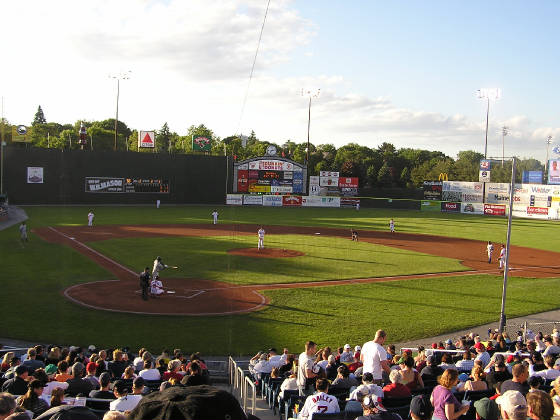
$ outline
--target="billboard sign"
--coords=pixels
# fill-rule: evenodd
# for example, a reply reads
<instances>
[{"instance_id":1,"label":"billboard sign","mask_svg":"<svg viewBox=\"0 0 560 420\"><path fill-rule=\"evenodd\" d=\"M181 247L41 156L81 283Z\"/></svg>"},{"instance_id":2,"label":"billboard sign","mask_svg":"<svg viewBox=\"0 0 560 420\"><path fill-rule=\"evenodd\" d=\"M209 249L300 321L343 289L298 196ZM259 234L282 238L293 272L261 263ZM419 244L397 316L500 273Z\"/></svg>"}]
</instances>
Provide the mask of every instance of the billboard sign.
<instances>
[{"instance_id":1,"label":"billboard sign","mask_svg":"<svg viewBox=\"0 0 560 420\"><path fill-rule=\"evenodd\" d=\"M343 177L338 179L339 180L338 185L341 188L357 188L358 186L358 177Z\"/></svg>"},{"instance_id":2,"label":"billboard sign","mask_svg":"<svg viewBox=\"0 0 560 420\"><path fill-rule=\"evenodd\" d=\"M285 207L301 207L302 205L302 197L300 196L296 196L290 195L288 196L282 196L282 205Z\"/></svg>"},{"instance_id":3,"label":"billboard sign","mask_svg":"<svg viewBox=\"0 0 560 420\"><path fill-rule=\"evenodd\" d=\"M441 206L439 202L429 199L431 200L425 200L421 201L421 211L441 212Z\"/></svg>"},{"instance_id":4,"label":"billboard sign","mask_svg":"<svg viewBox=\"0 0 560 420\"><path fill-rule=\"evenodd\" d=\"M227 194L226 197L226 204L229 205L237 205L241 206L243 203L243 196L240 194Z\"/></svg>"},{"instance_id":5,"label":"billboard sign","mask_svg":"<svg viewBox=\"0 0 560 420\"><path fill-rule=\"evenodd\" d=\"M199 151L210 152L211 150L211 139L208 138L203 136L199 136L195 137L193 135L192 142L192 150L195 151Z\"/></svg>"},{"instance_id":6,"label":"billboard sign","mask_svg":"<svg viewBox=\"0 0 560 420\"><path fill-rule=\"evenodd\" d=\"M270 192L273 193L292 193L293 191L293 190L292 186L271 186L270 188Z\"/></svg>"},{"instance_id":7,"label":"billboard sign","mask_svg":"<svg viewBox=\"0 0 560 420\"><path fill-rule=\"evenodd\" d=\"M309 184L312 185L320 185L320 177L318 176L310 176L309 180Z\"/></svg>"},{"instance_id":8,"label":"billboard sign","mask_svg":"<svg viewBox=\"0 0 560 420\"><path fill-rule=\"evenodd\" d=\"M264 196L258 195L243 195L243 204L246 205L262 205L262 197Z\"/></svg>"},{"instance_id":9,"label":"billboard sign","mask_svg":"<svg viewBox=\"0 0 560 420\"><path fill-rule=\"evenodd\" d=\"M302 206L307 207L320 207L322 198L318 196L303 196L302 199Z\"/></svg>"},{"instance_id":10,"label":"billboard sign","mask_svg":"<svg viewBox=\"0 0 560 420\"><path fill-rule=\"evenodd\" d=\"M550 160L549 163L548 180L548 184L560 184L560 160Z\"/></svg>"},{"instance_id":11,"label":"billboard sign","mask_svg":"<svg viewBox=\"0 0 560 420\"><path fill-rule=\"evenodd\" d=\"M331 186L338 187L339 183L339 178L337 177L320 177L320 186L323 186L327 187Z\"/></svg>"},{"instance_id":12,"label":"billboard sign","mask_svg":"<svg viewBox=\"0 0 560 420\"><path fill-rule=\"evenodd\" d=\"M339 172L327 171L320 171L320 177L329 177L338 178L340 177Z\"/></svg>"},{"instance_id":13,"label":"billboard sign","mask_svg":"<svg viewBox=\"0 0 560 420\"><path fill-rule=\"evenodd\" d=\"M27 167L27 183L30 184L43 184L44 182L44 174L43 167Z\"/></svg>"},{"instance_id":14,"label":"billboard sign","mask_svg":"<svg viewBox=\"0 0 560 420\"><path fill-rule=\"evenodd\" d=\"M85 177L85 192L92 193L121 193L125 192L124 187L124 178L100 177Z\"/></svg>"},{"instance_id":15,"label":"billboard sign","mask_svg":"<svg viewBox=\"0 0 560 420\"><path fill-rule=\"evenodd\" d=\"M461 209L461 203L453 202L441 202L441 211L444 212L458 213Z\"/></svg>"},{"instance_id":16,"label":"billboard sign","mask_svg":"<svg viewBox=\"0 0 560 420\"><path fill-rule=\"evenodd\" d=\"M155 146L155 132L153 131L139 131L138 136L138 148L154 148Z\"/></svg>"},{"instance_id":17,"label":"billboard sign","mask_svg":"<svg viewBox=\"0 0 560 420\"><path fill-rule=\"evenodd\" d=\"M237 191L242 192L248 192L248 179L249 173L248 175L248 170L238 170L237 175Z\"/></svg>"},{"instance_id":18,"label":"billboard sign","mask_svg":"<svg viewBox=\"0 0 560 420\"><path fill-rule=\"evenodd\" d=\"M356 208L360 203L360 199L358 198L340 198L340 207L345 207Z\"/></svg>"},{"instance_id":19,"label":"billboard sign","mask_svg":"<svg viewBox=\"0 0 560 420\"><path fill-rule=\"evenodd\" d=\"M278 207L282 206L282 196L278 195L266 195L262 197L263 206L271 206Z\"/></svg>"},{"instance_id":20,"label":"billboard sign","mask_svg":"<svg viewBox=\"0 0 560 420\"><path fill-rule=\"evenodd\" d=\"M321 197L321 207L340 207L340 197Z\"/></svg>"},{"instance_id":21,"label":"billboard sign","mask_svg":"<svg viewBox=\"0 0 560 420\"><path fill-rule=\"evenodd\" d=\"M491 181L490 172L489 170L480 170L479 173L479 182L489 182Z\"/></svg>"},{"instance_id":22,"label":"billboard sign","mask_svg":"<svg viewBox=\"0 0 560 420\"><path fill-rule=\"evenodd\" d=\"M484 214L486 215L499 216L505 216L506 214L506 205L496 204L484 204Z\"/></svg>"},{"instance_id":23,"label":"billboard sign","mask_svg":"<svg viewBox=\"0 0 560 420\"><path fill-rule=\"evenodd\" d=\"M424 200L435 200L440 201L442 198L442 189L443 181L423 181L423 194Z\"/></svg>"},{"instance_id":24,"label":"billboard sign","mask_svg":"<svg viewBox=\"0 0 560 420\"><path fill-rule=\"evenodd\" d=\"M470 214L477 214L481 215L484 214L484 207L483 203L477 202L473 203L461 203L461 213Z\"/></svg>"},{"instance_id":25,"label":"billboard sign","mask_svg":"<svg viewBox=\"0 0 560 420\"><path fill-rule=\"evenodd\" d=\"M261 160L257 160L249 162L249 169L252 170L278 171L294 171L294 166L292 163L278 160L262 159Z\"/></svg>"},{"instance_id":26,"label":"billboard sign","mask_svg":"<svg viewBox=\"0 0 560 420\"><path fill-rule=\"evenodd\" d=\"M523 171L522 181L523 183L534 184L542 184L543 175L543 171Z\"/></svg>"},{"instance_id":27,"label":"billboard sign","mask_svg":"<svg viewBox=\"0 0 560 420\"><path fill-rule=\"evenodd\" d=\"M318 196L320 195L321 187L318 185L310 185L309 188L309 195L312 196Z\"/></svg>"},{"instance_id":28,"label":"billboard sign","mask_svg":"<svg viewBox=\"0 0 560 420\"><path fill-rule=\"evenodd\" d=\"M12 126L12 142L24 142L28 143L32 141L30 134L31 134L31 129L27 127L24 125L18 125L16 126Z\"/></svg>"},{"instance_id":29,"label":"billboard sign","mask_svg":"<svg viewBox=\"0 0 560 420\"><path fill-rule=\"evenodd\" d=\"M490 171L491 167L491 162L490 160L482 159L480 161L480 171Z\"/></svg>"}]
</instances>

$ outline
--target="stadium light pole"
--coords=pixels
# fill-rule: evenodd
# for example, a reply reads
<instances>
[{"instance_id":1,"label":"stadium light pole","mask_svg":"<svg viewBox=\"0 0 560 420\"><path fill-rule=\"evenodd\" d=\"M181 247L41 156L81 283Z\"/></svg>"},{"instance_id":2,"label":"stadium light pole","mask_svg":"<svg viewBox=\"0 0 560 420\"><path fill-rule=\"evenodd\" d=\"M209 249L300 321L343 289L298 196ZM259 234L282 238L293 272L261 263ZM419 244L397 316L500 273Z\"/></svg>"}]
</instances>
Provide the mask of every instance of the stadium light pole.
<instances>
[{"instance_id":1,"label":"stadium light pole","mask_svg":"<svg viewBox=\"0 0 560 420\"><path fill-rule=\"evenodd\" d=\"M552 144L552 138L554 138L550 135L549 135L546 140L547 148L546 158L545 167L545 173L548 169L549 149L551 142Z\"/></svg>"},{"instance_id":2,"label":"stadium light pole","mask_svg":"<svg viewBox=\"0 0 560 420\"><path fill-rule=\"evenodd\" d=\"M120 80L125 80L130 79L130 75L131 71L129 70L122 73L111 75L109 77L117 80L117 85L116 108L116 113L114 129L115 133L114 142L114 151L118 150L117 149L118 126L118 110L119 106L120 84Z\"/></svg>"},{"instance_id":3,"label":"stadium light pole","mask_svg":"<svg viewBox=\"0 0 560 420\"><path fill-rule=\"evenodd\" d=\"M486 99L487 103L486 121L485 140L485 147L484 154L485 160L487 157L488 130L489 120L489 110L490 100L495 100L499 99L501 92L499 88L482 88L477 90L477 95L479 99Z\"/></svg>"},{"instance_id":4,"label":"stadium light pole","mask_svg":"<svg viewBox=\"0 0 560 420\"><path fill-rule=\"evenodd\" d=\"M306 159L306 164L308 164L309 160L310 138L310 125L311 111L311 107L312 99L314 98L318 98L320 94L320 89L314 90L306 90L302 89L301 95L309 97L308 116L307 140Z\"/></svg>"},{"instance_id":5,"label":"stadium light pole","mask_svg":"<svg viewBox=\"0 0 560 420\"><path fill-rule=\"evenodd\" d=\"M506 317L505 310L507 291L507 286L509 267L510 246L511 238L512 213L513 211L513 201L515 188L516 166L516 157L511 157L512 164L511 183L510 187L509 206L508 222L506 246L505 265L504 264L503 281L502 296L499 326L498 330L501 334L504 330L506 325Z\"/></svg>"},{"instance_id":6,"label":"stadium light pole","mask_svg":"<svg viewBox=\"0 0 560 420\"><path fill-rule=\"evenodd\" d=\"M509 129L507 126L503 126L502 129L502 168L504 165L504 161L505 137L506 136L509 134Z\"/></svg>"}]
</instances>

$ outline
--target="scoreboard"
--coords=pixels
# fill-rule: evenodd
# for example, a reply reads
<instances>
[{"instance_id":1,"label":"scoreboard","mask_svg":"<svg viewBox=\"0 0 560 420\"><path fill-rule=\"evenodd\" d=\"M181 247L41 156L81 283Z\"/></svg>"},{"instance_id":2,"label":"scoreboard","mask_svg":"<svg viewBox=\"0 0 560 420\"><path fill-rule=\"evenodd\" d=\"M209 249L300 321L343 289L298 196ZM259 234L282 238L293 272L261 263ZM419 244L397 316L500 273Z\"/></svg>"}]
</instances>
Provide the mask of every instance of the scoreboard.
<instances>
[{"instance_id":1,"label":"scoreboard","mask_svg":"<svg viewBox=\"0 0 560 420\"><path fill-rule=\"evenodd\" d=\"M305 190L306 167L298 163L285 158L273 157L252 158L234 165L234 192L240 192L262 194L302 194Z\"/></svg>"},{"instance_id":2,"label":"scoreboard","mask_svg":"<svg viewBox=\"0 0 560 420\"><path fill-rule=\"evenodd\" d=\"M125 185L125 192L140 193L169 193L169 181L156 178L127 178Z\"/></svg>"}]
</instances>

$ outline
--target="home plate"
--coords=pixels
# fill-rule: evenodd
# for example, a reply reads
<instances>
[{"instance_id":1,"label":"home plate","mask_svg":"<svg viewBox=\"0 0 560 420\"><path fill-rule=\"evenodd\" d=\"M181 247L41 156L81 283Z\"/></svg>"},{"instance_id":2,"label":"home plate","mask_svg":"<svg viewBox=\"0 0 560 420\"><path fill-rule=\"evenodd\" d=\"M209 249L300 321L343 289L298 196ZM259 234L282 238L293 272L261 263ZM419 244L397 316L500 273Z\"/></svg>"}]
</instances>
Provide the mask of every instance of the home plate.
<instances>
[{"instance_id":1,"label":"home plate","mask_svg":"<svg viewBox=\"0 0 560 420\"><path fill-rule=\"evenodd\" d=\"M172 290L168 290L167 293L170 294L175 294L176 292Z\"/></svg>"},{"instance_id":2,"label":"home plate","mask_svg":"<svg viewBox=\"0 0 560 420\"><path fill-rule=\"evenodd\" d=\"M75 240L75 237L71 237L68 239Z\"/></svg>"},{"instance_id":3,"label":"home plate","mask_svg":"<svg viewBox=\"0 0 560 420\"><path fill-rule=\"evenodd\" d=\"M316 232L315 235L320 235L321 233L320 232Z\"/></svg>"}]
</instances>

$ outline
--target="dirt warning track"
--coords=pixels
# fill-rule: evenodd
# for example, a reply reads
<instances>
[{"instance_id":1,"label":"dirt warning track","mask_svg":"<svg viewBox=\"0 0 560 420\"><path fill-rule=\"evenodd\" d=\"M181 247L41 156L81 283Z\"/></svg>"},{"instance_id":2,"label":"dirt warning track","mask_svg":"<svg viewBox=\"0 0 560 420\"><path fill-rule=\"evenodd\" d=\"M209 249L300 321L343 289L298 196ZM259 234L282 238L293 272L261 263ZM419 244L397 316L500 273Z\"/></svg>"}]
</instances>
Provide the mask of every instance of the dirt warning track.
<instances>
[{"instance_id":1,"label":"dirt warning track","mask_svg":"<svg viewBox=\"0 0 560 420\"><path fill-rule=\"evenodd\" d=\"M140 297L138 273L91 248L85 243L116 238L178 236L217 236L256 235L259 226L251 225L146 225L134 226L124 225L112 226L53 227L34 229L35 234L50 242L68 245L106 269L118 278L76 285L64 290L64 295L73 302L93 309L143 314L195 316L226 315L254 311L267 307L267 298L258 291L269 289L316 287L456 275L499 274L496 263L488 264L486 260L485 243L481 241L425 235L371 231L359 231L359 240L459 260L469 270L459 272L311 282L239 286L205 279L190 279L165 278L165 287L173 292L144 301ZM510 260L512 275L524 277L560 277L559 253L512 246ZM302 227L266 226L267 234L291 234L333 236L349 238L349 231L345 229ZM264 258L293 258L303 254L294 250L265 248L264 252L251 248L228 251L233 254ZM495 258L500 251L494 250Z\"/></svg>"}]
</instances>

